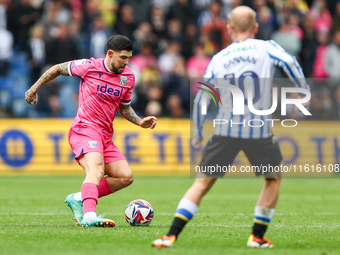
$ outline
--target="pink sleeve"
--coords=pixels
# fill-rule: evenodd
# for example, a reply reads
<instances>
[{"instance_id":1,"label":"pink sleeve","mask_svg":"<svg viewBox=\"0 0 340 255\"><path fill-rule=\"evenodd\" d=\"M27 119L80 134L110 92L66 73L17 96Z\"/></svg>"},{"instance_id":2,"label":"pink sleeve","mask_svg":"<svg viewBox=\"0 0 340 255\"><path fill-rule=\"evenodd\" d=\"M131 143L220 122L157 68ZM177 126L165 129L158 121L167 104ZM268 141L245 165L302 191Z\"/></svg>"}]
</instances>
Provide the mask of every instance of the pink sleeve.
<instances>
[{"instance_id":1,"label":"pink sleeve","mask_svg":"<svg viewBox=\"0 0 340 255\"><path fill-rule=\"evenodd\" d=\"M129 105L131 102L132 89L129 89L122 99L121 98L120 104L125 105Z\"/></svg>"},{"instance_id":2,"label":"pink sleeve","mask_svg":"<svg viewBox=\"0 0 340 255\"><path fill-rule=\"evenodd\" d=\"M83 78L86 74L88 70L92 63L92 60L90 59L82 59L78 60L74 60L69 62L68 69L70 76L79 76Z\"/></svg>"},{"instance_id":3,"label":"pink sleeve","mask_svg":"<svg viewBox=\"0 0 340 255\"><path fill-rule=\"evenodd\" d=\"M124 105L128 105L132 103L131 102L132 91L135 85L135 79L134 75L133 75L131 80L129 81L131 85L130 85L128 90L121 100L120 103L120 104Z\"/></svg>"}]
</instances>

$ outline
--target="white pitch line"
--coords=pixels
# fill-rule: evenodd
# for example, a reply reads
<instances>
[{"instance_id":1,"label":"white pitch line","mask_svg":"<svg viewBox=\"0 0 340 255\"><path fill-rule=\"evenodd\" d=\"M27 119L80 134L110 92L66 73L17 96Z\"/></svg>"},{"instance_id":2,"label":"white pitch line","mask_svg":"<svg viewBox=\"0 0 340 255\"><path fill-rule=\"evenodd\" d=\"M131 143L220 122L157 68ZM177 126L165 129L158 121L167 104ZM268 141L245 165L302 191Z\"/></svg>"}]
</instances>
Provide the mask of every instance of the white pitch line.
<instances>
[{"instance_id":1,"label":"white pitch line","mask_svg":"<svg viewBox=\"0 0 340 255\"><path fill-rule=\"evenodd\" d=\"M303 226L297 225L299 226L275 225L271 225L271 228L289 228L287 229L296 228L318 228L335 229L339 229L340 225L307 225ZM232 225L212 224L193 224L191 223L186 225L186 227L211 227L232 228L249 228L253 225ZM71 224L34 224L28 223L14 224L6 223L4 224L0 224L0 226L33 226L37 225L41 226L68 226ZM152 224L151 227L169 227L169 224ZM117 225L117 227L122 227L120 226L127 227L131 227L131 226L123 224L124 225ZM0 233L2 232L1 230Z\"/></svg>"},{"instance_id":2,"label":"white pitch line","mask_svg":"<svg viewBox=\"0 0 340 255\"><path fill-rule=\"evenodd\" d=\"M0 212L0 215L68 215L71 213L69 212L61 212L55 213L43 212L39 213L31 212ZM252 216L255 214L251 213L196 213L196 215L205 216ZM305 215L307 214L301 213L275 213L275 216L294 216ZM321 213L312 213L312 215L328 216L339 215L340 215L340 213L332 212L325 212ZM173 213L156 212L154 213L157 215L169 216L173 216L175 214ZM124 215L124 213L107 213L107 215Z\"/></svg>"},{"instance_id":3,"label":"white pitch line","mask_svg":"<svg viewBox=\"0 0 340 255\"><path fill-rule=\"evenodd\" d=\"M255 214L253 213L197 213L194 215L209 216L252 216ZM278 216L292 216L305 215L307 214L301 213L276 213L273 215ZM323 213L313 213L313 215L340 215L340 213L332 212L327 212ZM170 215L170 216L175 214L173 213L156 213L159 215L163 215L167 216Z\"/></svg>"},{"instance_id":4,"label":"white pitch line","mask_svg":"<svg viewBox=\"0 0 340 255\"><path fill-rule=\"evenodd\" d=\"M278 225L271 225L271 228L328 228L326 229L333 228L338 229L340 226L340 225L315 225L297 226ZM186 226L199 227L215 227L234 228L248 228L254 226L252 225L230 225L212 224L205 224L207 225L201 224L189 224ZM166 227L170 226L165 224L161 224L159 225L155 225L158 226Z\"/></svg>"}]
</instances>

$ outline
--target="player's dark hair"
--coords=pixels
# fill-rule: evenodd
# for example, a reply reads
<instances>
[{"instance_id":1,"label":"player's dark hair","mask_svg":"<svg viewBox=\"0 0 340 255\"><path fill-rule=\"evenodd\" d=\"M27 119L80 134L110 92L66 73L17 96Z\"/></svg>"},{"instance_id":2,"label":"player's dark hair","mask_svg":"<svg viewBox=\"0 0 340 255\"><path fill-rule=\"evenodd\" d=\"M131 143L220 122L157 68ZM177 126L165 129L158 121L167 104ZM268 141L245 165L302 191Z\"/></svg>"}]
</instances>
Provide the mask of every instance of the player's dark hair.
<instances>
[{"instance_id":1,"label":"player's dark hair","mask_svg":"<svg viewBox=\"0 0 340 255\"><path fill-rule=\"evenodd\" d=\"M107 50L112 50L116 52L119 52L123 50L130 51L134 50L133 49L133 46L131 42L126 36L120 35L114 35L110 37L107 43L106 51Z\"/></svg>"}]
</instances>

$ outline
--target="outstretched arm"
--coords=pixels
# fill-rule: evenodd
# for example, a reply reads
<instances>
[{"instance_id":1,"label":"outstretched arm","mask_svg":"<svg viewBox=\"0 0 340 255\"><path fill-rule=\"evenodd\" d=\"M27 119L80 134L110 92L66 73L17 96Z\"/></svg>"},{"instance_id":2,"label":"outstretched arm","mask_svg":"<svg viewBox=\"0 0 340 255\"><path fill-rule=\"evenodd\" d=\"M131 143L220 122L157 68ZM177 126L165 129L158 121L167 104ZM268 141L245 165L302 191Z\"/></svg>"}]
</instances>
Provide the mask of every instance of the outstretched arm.
<instances>
[{"instance_id":1,"label":"outstretched arm","mask_svg":"<svg viewBox=\"0 0 340 255\"><path fill-rule=\"evenodd\" d=\"M37 98L38 100L37 92L43 85L59 76L60 75L69 76L68 67L69 62L63 62L65 63L58 64L53 66L44 73L39 79L25 94L25 98L27 102L28 103L32 105L33 103L37 105Z\"/></svg>"},{"instance_id":2,"label":"outstretched arm","mask_svg":"<svg viewBox=\"0 0 340 255\"><path fill-rule=\"evenodd\" d=\"M135 124L143 128L148 128L152 129L156 126L157 122L157 121L156 117L152 116L150 116L143 118L143 119L136 115L136 114L131 105L124 105L120 104L118 110L121 115L126 119Z\"/></svg>"}]
</instances>

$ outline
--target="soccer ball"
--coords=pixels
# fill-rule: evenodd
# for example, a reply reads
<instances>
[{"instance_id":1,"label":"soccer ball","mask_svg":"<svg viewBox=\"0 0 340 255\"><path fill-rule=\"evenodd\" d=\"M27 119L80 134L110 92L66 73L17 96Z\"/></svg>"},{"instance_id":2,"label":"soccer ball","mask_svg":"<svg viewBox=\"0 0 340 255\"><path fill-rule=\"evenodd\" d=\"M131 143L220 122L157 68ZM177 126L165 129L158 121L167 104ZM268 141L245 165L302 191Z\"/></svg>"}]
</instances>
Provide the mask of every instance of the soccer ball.
<instances>
[{"instance_id":1,"label":"soccer ball","mask_svg":"<svg viewBox=\"0 0 340 255\"><path fill-rule=\"evenodd\" d=\"M141 199L137 199L130 202L127 206L125 210L125 218L128 223L132 226L148 226L151 222L153 218L154 214L153 208L152 208L151 204L146 201Z\"/></svg>"}]
</instances>

